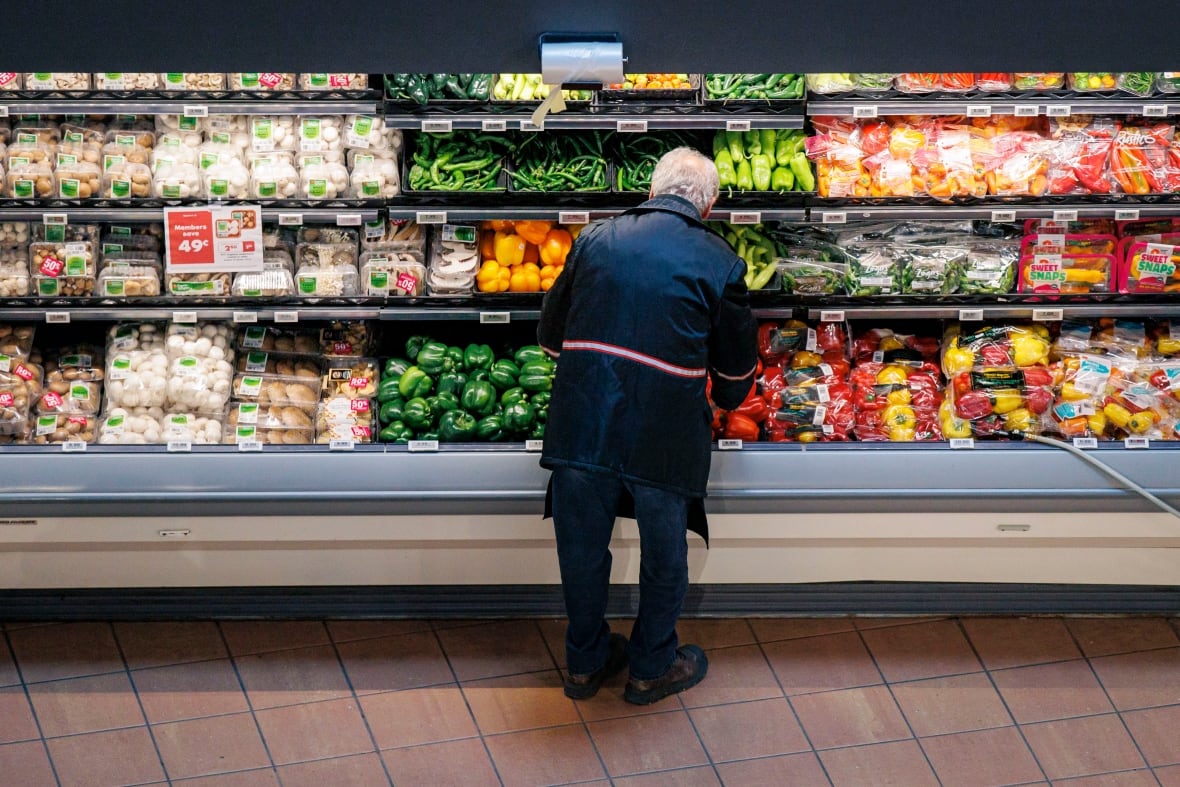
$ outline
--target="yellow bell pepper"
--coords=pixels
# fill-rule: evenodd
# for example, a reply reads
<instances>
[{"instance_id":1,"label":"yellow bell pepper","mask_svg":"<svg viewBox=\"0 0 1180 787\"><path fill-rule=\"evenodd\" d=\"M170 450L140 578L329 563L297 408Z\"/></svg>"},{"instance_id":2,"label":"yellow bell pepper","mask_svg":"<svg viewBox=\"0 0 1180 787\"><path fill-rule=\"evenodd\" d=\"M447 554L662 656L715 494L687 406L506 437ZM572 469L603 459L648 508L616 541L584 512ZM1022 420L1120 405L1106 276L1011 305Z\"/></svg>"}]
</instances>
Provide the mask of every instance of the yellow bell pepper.
<instances>
[{"instance_id":1,"label":"yellow bell pepper","mask_svg":"<svg viewBox=\"0 0 1180 787\"><path fill-rule=\"evenodd\" d=\"M891 390L886 394L886 399L889 404L904 405L909 405L912 401L912 393L908 387Z\"/></svg>"},{"instance_id":2,"label":"yellow bell pepper","mask_svg":"<svg viewBox=\"0 0 1180 787\"><path fill-rule=\"evenodd\" d=\"M1065 270L1066 281L1099 284L1106 282L1107 275L1105 271L1101 270L1078 268L1069 268Z\"/></svg>"},{"instance_id":3,"label":"yellow bell pepper","mask_svg":"<svg viewBox=\"0 0 1180 787\"><path fill-rule=\"evenodd\" d=\"M915 429L911 426L891 426L888 431L889 440L895 442L912 442L915 438Z\"/></svg>"},{"instance_id":4,"label":"yellow bell pepper","mask_svg":"<svg viewBox=\"0 0 1180 787\"><path fill-rule=\"evenodd\" d=\"M1156 347L1158 352L1165 355L1172 355L1180 353L1180 339L1172 338L1168 336L1161 336L1157 341Z\"/></svg>"},{"instance_id":5,"label":"yellow bell pepper","mask_svg":"<svg viewBox=\"0 0 1180 787\"><path fill-rule=\"evenodd\" d=\"M909 405L891 405L886 407L882 414L882 421L891 428L907 428L912 431L916 423L916 416L914 411Z\"/></svg>"},{"instance_id":6,"label":"yellow bell pepper","mask_svg":"<svg viewBox=\"0 0 1180 787\"><path fill-rule=\"evenodd\" d=\"M1156 419L1156 413L1149 411L1142 411L1132 415L1128 420L1127 427L1130 432L1134 434L1141 435L1147 433L1155 425Z\"/></svg>"},{"instance_id":7,"label":"yellow bell pepper","mask_svg":"<svg viewBox=\"0 0 1180 787\"><path fill-rule=\"evenodd\" d=\"M1047 341L1038 336L1022 334L1012 337L1012 355L1014 364L1020 368L1044 364L1048 361L1048 357L1050 346Z\"/></svg>"},{"instance_id":8,"label":"yellow bell pepper","mask_svg":"<svg viewBox=\"0 0 1180 787\"><path fill-rule=\"evenodd\" d=\"M1061 398L1067 401L1080 401L1092 398L1093 394L1078 389L1074 382L1070 381L1063 384L1061 390Z\"/></svg>"},{"instance_id":9,"label":"yellow bell pepper","mask_svg":"<svg viewBox=\"0 0 1180 787\"><path fill-rule=\"evenodd\" d=\"M943 354L943 365L947 378L952 377L962 372L971 370L975 364L975 355L973 351L958 346L958 340L956 336Z\"/></svg>"},{"instance_id":10,"label":"yellow bell pepper","mask_svg":"<svg viewBox=\"0 0 1180 787\"><path fill-rule=\"evenodd\" d=\"M1091 433L1095 436L1101 436L1106 430L1107 422L1107 418L1104 412L1100 411L1087 417L1087 424Z\"/></svg>"},{"instance_id":11,"label":"yellow bell pepper","mask_svg":"<svg viewBox=\"0 0 1180 787\"><path fill-rule=\"evenodd\" d=\"M1023 403L1021 392L1016 389L996 389L990 392L993 402L993 413L1001 415L1008 414L1022 407Z\"/></svg>"},{"instance_id":12,"label":"yellow bell pepper","mask_svg":"<svg viewBox=\"0 0 1180 787\"><path fill-rule=\"evenodd\" d=\"M905 368L897 365L887 365L880 370L876 377L877 383L882 385L891 384L904 384L908 378L908 373Z\"/></svg>"},{"instance_id":13,"label":"yellow bell pepper","mask_svg":"<svg viewBox=\"0 0 1180 787\"><path fill-rule=\"evenodd\" d=\"M1021 407L1007 413L1005 417L1005 427L1007 431L1027 433L1031 431L1036 421L1036 417L1028 408Z\"/></svg>"},{"instance_id":14,"label":"yellow bell pepper","mask_svg":"<svg viewBox=\"0 0 1180 787\"><path fill-rule=\"evenodd\" d=\"M792 358L790 364L790 368L794 369L819 366L823 361L822 356L816 353L804 350L796 353Z\"/></svg>"},{"instance_id":15,"label":"yellow bell pepper","mask_svg":"<svg viewBox=\"0 0 1180 787\"><path fill-rule=\"evenodd\" d=\"M520 264L523 260L527 244L523 238L516 234L501 230L495 233L494 241L495 259L500 265L509 267Z\"/></svg>"},{"instance_id":16,"label":"yellow bell pepper","mask_svg":"<svg viewBox=\"0 0 1180 787\"><path fill-rule=\"evenodd\" d=\"M904 343L895 336L887 336L879 341L878 350L881 352L886 352L904 349Z\"/></svg>"},{"instance_id":17,"label":"yellow bell pepper","mask_svg":"<svg viewBox=\"0 0 1180 787\"><path fill-rule=\"evenodd\" d=\"M1132 414L1128 409L1114 402L1110 402L1104 406L1102 411L1106 418L1117 427L1123 429L1127 429Z\"/></svg>"},{"instance_id":18,"label":"yellow bell pepper","mask_svg":"<svg viewBox=\"0 0 1180 787\"><path fill-rule=\"evenodd\" d=\"M968 438L972 436L972 431L969 422L959 418L953 417L941 419L941 424L943 435L946 439L953 439Z\"/></svg>"},{"instance_id":19,"label":"yellow bell pepper","mask_svg":"<svg viewBox=\"0 0 1180 787\"><path fill-rule=\"evenodd\" d=\"M549 231L540 245L540 260L547 265L559 265L564 263L572 245L573 239L566 230L556 228Z\"/></svg>"}]
</instances>

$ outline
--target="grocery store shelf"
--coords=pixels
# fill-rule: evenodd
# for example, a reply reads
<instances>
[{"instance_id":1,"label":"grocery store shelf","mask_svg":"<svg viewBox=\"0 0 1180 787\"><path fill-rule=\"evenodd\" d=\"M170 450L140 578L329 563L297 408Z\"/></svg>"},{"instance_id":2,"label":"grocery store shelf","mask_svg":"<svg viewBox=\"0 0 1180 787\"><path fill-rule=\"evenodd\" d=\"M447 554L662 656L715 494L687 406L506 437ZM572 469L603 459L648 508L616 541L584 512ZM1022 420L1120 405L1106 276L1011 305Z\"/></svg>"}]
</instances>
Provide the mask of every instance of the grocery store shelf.
<instances>
[{"instance_id":1,"label":"grocery store shelf","mask_svg":"<svg viewBox=\"0 0 1180 787\"><path fill-rule=\"evenodd\" d=\"M719 129L744 130L767 128L776 129L802 129L803 115L783 113L716 113L696 107L684 107L646 112L608 111L605 107L595 111L548 114L543 121L543 130L616 130L623 133L665 130ZM459 129L490 131L540 130L532 125L532 112L485 112L461 114L441 114L435 113L409 114L386 111L385 120L387 127L438 133Z\"/></svg>"},{"instance_id":2,"label":"grocery store shelf","mask_svg":"<svg viewBox=\"0 0 1180 787\"><path fill-rule=\"evenodd\" d=\"M583 223L618 215L635 206L579 207L537 206L441 207L437 208L401 205L388 207L388 217L395 219L412 219L424 224L504 219L525 219L558 221L564 223ZM802 208L784 208L756 209L723 206L714 208L709 215L710 221L733 221L737 223L757 223L763 221L780 221L801 222L807 220L807 212Z\"/></svg>"},{"instance_id":3,"label":"grocery store shelf","mask_svg":"<svg viewBox=\"0 0 1180 787\"><path fill-rule=\"evenodd\" d=\"M1180 317L1180 303L1113 304L1109 303L1063 304L1047 301L1037 304L957 305L939 302L916 302L904 305L892 304L873 305L869 297L856 305L850 306L807 307L808 317L813 320L839 321L845 319L947 319L967 322L983 320L1014 319L1049 321L1072 318L1131 317Z\"/></svg>"},{"instance_id":4,"label":"grocery store shelf","mask_svg":"<svg viewBox=\"0 0 1180 787\"><path fill-rule=\"evenodd\" d=\"M184 114L189 116L282 114L287 115L315 115L376 114L380 105L376 100L316 99L245 100L196 97L188 99L131 98L127 99L79 98L16 100L0 102L0 115L47 114Z\"/></svg>"},{"instance_id":5,"label":"grocery store shelf","mask_svg":"<svg viewBox=\"0 0 1180 787\"><path fill-rule=\"evenodd\" d=\"M110 222L150 222L163 220L164 206L115 205L99 207L80 205L56 206L0 204L0 220L23 221L44 221L46 216L65 216L69 223ZM265 201L257 200L247 204L263 204L263 221L272 221L295 225L306 223L356 225L378 218L381 209L367 202L363 206L343 205L336 207L276 207L266 206ZM201 202L183 204L189 207L221 204Z\"/></svg>"},{"instance_id":6,"label":"grocery store shelf","mask_svg":"<svg viewBox=\"0 0 1180 787\"><path fill-rule=\"evenodd\" d=\"M509 305L489 304L470 307L448 307L408 306L381 309L380 319L384 321L475 321L491 324L538 320L540 316L540 309L522 309ZM527 298L530 303L539 299L539 294L537 298Z\"/></svg>"},{"instance_id":7,"label":"grocery store shelf","mask_svg":"<svg viewBox=\"0 0 1180 787\"><path fill-rule=\"evenodd\" d=\"M808 101L805 112L810 116L839 116L865 119L879 116L902 115L965 115L973 117L987 117L992 115L1063 116L1087 114L1164 116L1180 114L1180 104L1168 102L1168 98L1125 98L1030 97L1022 99L981 97L977 98L934 98L916 96L912 98L884 97L878 100L866 98Z\"/></svg>"},{"instance_id":8,"label":"grocery store shelf","mask_svg":"<svg viewBox=\"0 0 1180 787\"><path fill-rule=\"evenodd\" d=\"M1069 202L1062 198L1056 198L1041 202L1006 202L1000 197L974 205L933 203L906 205L892 199L889 204L839 204L838 200L812 200L808 212L808 221L812 223L835 224L868 220L928 219L974 219L1005 222L1044 218L1066 221L1081 218L1110 218L1128 220L1151 216L1171 216L1180 214L1180 203L1172 202L1139 203L1134 197L1120 196L1119 200L1102 203Z\"/></svg>"},{"instance_id":9,"label":"grocery store shelf","mask_svg":"<svg viewBox=\"0 0 1180 787\"><path fill-rule=\"evenodd\" d=\"M168 306L139 306L133 299L125 304L91 306L81 299L76 301L61 300L39 306L0 306L0 320L64 323L102 321L153 320L173 320L177 322L193 322L199 320L228 320L236 323L275 322L295 323L304 320L351 320L378 319L383 311L379 306L362 307L312 304L268 305L246 303L232 306L197 306L177 298Z\"/></svg>"}]
</instances>

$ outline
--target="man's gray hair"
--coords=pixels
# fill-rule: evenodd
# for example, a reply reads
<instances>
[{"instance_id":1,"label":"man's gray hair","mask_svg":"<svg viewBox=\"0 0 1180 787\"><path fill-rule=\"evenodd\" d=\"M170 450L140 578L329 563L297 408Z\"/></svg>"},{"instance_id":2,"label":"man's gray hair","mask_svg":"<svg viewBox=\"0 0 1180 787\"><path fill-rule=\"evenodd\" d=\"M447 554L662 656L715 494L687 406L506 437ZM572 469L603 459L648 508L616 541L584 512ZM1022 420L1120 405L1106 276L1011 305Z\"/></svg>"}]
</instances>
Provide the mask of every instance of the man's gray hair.
<instances>
[{"instance_id":1,"label":"man's gray hair","mask_svg":"<svg viewBox=\"0 0 1180 787\"><path fill-rule=\"evenodd\" d=\"M657 163L652 176L652 194L656 196L670 194L683 197L693 204L702 215L713 205L719 195L719 176L713 160L691 148L681 146L666 153Z\"/></svg>"}]
</instances>

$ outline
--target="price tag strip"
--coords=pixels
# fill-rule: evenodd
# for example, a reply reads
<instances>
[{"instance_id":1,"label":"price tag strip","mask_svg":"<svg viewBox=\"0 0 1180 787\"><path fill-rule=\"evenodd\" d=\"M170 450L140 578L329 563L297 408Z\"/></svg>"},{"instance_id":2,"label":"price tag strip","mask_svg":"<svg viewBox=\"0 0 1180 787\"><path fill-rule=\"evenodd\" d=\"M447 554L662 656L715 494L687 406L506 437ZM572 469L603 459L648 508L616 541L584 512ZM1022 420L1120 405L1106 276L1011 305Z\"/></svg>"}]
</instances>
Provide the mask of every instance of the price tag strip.
<instances>
[{"instance_id":1,"label":"price tag strip","mask_svg":"<svg viewBox=\"0 0 1180 787\"><path fill-rule=\"evenodd\" d=\"M1032 320L1038 322L1050 322L1061 321L1063 318L1063 309L1034 309L1032 313Z\"/></svg>"},{"instance_id":2,"label":"price tag strip","mask_svg":"<svg viewBox=\"0 0 1180 787\"><path fill-rule=\"evenodd\" d=\"M480 324L503 324L510 323L511 319L511 312L480 312L479 319Z\"/></svg>"},{"instance_id":3,"label":"price tag strip","mask_svg":"<svg viewBox=\"0 0 1180 787\"><path fill-rule=\"evenodd\" d=\"M562 224L587 224L590 220L588 211L561 211L558 215L558 221Z\"/></svg>"},{"instance_id":4,"label":"price tag strip","mask_svg":"<svg viewBox=\"0 0 1180 787\"><path fill-rule=\"evenodd\" d=\"M838 310L821 310L820 317L820 322L833 322L842 323L845 319L845 312Z\"/></svg>"},{"instance_id":5,"label":"price tag strip","mask_svg":"<svg viewBox=\"0 0 1180 787\"><path fill-rule=\"evenodd\" d=\"M67 324L71 322L71 313L67 311L47 311L45 314L45 319L46 323L57 324Z\"/></svg>"},{"instance_id":6,"label":"price tag strip","mask_svg":"<svg viewBox=\"0 0 1180 787\"><path fill-rule=\"evenodd\" d=\"M507 129L507 122L504 120L483 120L481 124L481 130L484 132L505 132Z\"/></svg>"},{"instance_id":7,"label":"price tag strip","mask_svg":"<svg viewBox=\"0 0 1180 787\"><path fill-rule=\"evenodd\" d=\"M753 211L747 211L743 212L733 211L730 215L730 224L760 224L762 219L761 212Z\"/></svg>"},{"instance_id":8,"label":"price tag strip","mask_svg":"<svg viewBox=\"0 0 1180 787\"><path fill-rule=\"evenodd\" d=\"M430 224L447 224L447 213L444 211L418 211L415 218L416 222L421 225Z\"/></svg>"},{"instance_id":9,"label":"price tag strip","mask_svg":"<svg viewBox=\"0 0 1180 787\"><path fill-rule=\"evenodd\" d=\"M439 441L435 440L409 440L407 446L409 452L437 452L439 449Z\"/></svg>"},{"instance_id":10,"label":"price tag strip","mask_svg":"<svg viewBox=\"0 0 1180 787\"><path fill-rule=\"evenodd\" d=\"M544 447L544 441L542 440L533 439L533 440L525 440L525 448L526 452L541 452Z\"/></svg>"},{"instance_id":11,"label":"price tag strip","mask_svg":"<svg viewBox=\"0 0 1180 787\"><path fill-rule=\"evenodd\" d=\"M276 311L274 314L274 323L299 323L299 315L298 311Z\"/></svg>"},{"instance_id":12,"label":"price tag strip","mask_svg":"<svg viewBox=\"0 0 1180 787\"><path fill-rule=\"evenodd\" d=\"M743 440L739 439L722 439L718 441L718 446L719 450L727 451L730 450L742 450L744 445Z\"/></svg>"},{"instance_id":13,"label":"price tag strip","mask_svg":"<svg viewBox=\"0 0 1180 787\"><path fill-rule=\"evenodd\" d=\"M246 311L234 311L232 317L234 323L258 323L258 315L256 312Z\"/></svg>"},{"instance_id":14,"label":"price tag strip","mask_svg":"<svg viewBox=\"0 0 1180 787\"><path fill-rule=\"evenodd\" d=\"M984 313L982 309L961 309L959 312L959 320L963 322L978 321L982 321L984 318Z\"/></svg>"},{"instance_id":15,"label":"price tag strip","mask_svg":"<svg viewBox=\"0 0 1180 787\"><path fill-rule=\"evenodd\" d=\"M974 438L954 438L949 441L950 448L953 450L969 450L975 448L975 442Z\"/></svg>"}]
</instances>

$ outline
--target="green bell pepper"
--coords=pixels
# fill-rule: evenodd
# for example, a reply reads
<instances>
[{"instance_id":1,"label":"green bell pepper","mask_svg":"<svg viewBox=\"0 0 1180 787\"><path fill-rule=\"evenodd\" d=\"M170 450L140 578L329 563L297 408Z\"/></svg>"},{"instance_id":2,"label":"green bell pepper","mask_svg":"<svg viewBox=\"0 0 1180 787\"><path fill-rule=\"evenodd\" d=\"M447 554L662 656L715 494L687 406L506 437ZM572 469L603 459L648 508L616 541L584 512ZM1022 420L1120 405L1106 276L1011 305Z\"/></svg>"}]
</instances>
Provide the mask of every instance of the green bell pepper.
<instances>
[{"instance_id":1,"label":"green bell pepper","mask_svg":"<svg viewBox=\"0 0 1180 787\"><path fill-rule=\"evenodd\" d=\"M537 361L526 364L521 368L521 373L518 379L519 386L528 392L551 391L553 383L553 370L550 365L544 362Z\"/></svg>"},{"instance_id":2,"label":"green bell pepper","mask_svg":"<svg viewBox=\"0 0 1180 787\"><path fill-rule=\"evenodd\" d=\"M460 395L468 381L467 377L464 373L456 371L448 371L440 375L438 382L438 391L441 393L451 393L456 395Z\"/></svg>"},{"instance_id":3,"label":"green bell pepper","mask_svg":"<svg viewBox=\"0 0 1180 787\"><path fill-rule=\"evenodd\" d=\"M497 415L488 415L477 422L475 437L481 441L496 441L502 439L503 435L501 417Z\"/></svg>"},{"instance_id":4,"label":"green bell pepper","mask_svg":"<svg viewBox=\"0 0 1180 787\"><path fill-rule=\"evenodd\" d=\"M520 348L516 351L513 357L513 361L520 367L524 367L527 363L535 361L548 361L549 357L539 345L529 345Z\"/></svg>"},{"instance_id":5,"label":"green bell pepper","mask_svg":"<svg viewBox=\"0 0 1180 787\"><path fill-rule=\"evenodd\" d=\"M443 414L439 423L439 439L444 442L470 442L476 435L478 421L471 415L461 410L452 410Z\"/></svg>"},{"instance_id":6,"label":"green bell pepper","mask_svg":"<svg viewBox=\"0 0 1180 787\"><path fill-rule=\"evenodd\" d=\"M492 365L489 378L491 383L499 390L504 390L517 386L517 379L520 374L520 369L514 362L504 359L497 361Z\"/></svg>"},{"instance_id":7,"label":"green bell pepper","mask_svg":"<svg viewBox=\"0 0 1180 787\"><path fill-rule=\"evenodd\" d=\"M773 164L771 158L762 154L756 154L750 158L752 179L755 190L760 191L767 191L770 189Z\"/></svg>"},{"instance_id":8,"label":"green bell pepper","mask_svg":"<svg viewBox=\"0 0 1180 787\"><path fill-rule=\"evenodd\" d=\"M486 416L490 414L496 403L497 393L495 387L488 381L469 381L464 387L461 398L462 407L471 413L481 416Z\"/></svg>"},{"instance_id":9,"label":"green bell pepper","mask_svg":"<svg viewBox=\"0 0 1180 787\"><path fill-rule=\"evenodd\" d=\"M381 406L378 413L379 422L383 424L388 424L403 420L403 409L406 401L400 397L386 401Z\"/></svg>"},{"instance_id":10,"label":"green bell pepper","mask_svg":"<svg viewBox=\"0 0 1180 787\"><path fill-rule=\"evenodd\" d=\"M715 165L718 171L719 179L719 188L723 190L736 187L737 177L734 162L728 150L723 148L715 157Z\"/></svg>"},{"instance_id":11,"label":"green bell pepper","mask_svg":"<svg viewBox=\"0 0 1180 787\"><path fill-rule=\"evenodd\" d=\"M502 424L505 431L522 435L532 429L535 423L536 409L533 405L518 400L505 408L502 417Z\"/></svg>"},{"instance_id":12,"label":"green bell pepper","mask_svg":"<svg viewBox=\"0 0 1180 787\"><path fill-rule=\"evenodd\" d=\"M387 360L384 369L383 378L398 378L411 366L410 362L404 359L395 357Z\"/></svg>"},{"instance_id":13,"label":"green bell pepper","mask_svg":"<svg viewBox=\"0 0 1180 787\"><path fill-rule=\"evenodd\" d=\"M434 422L435 415L426 399L419 397L415 397L407 401L403 407L403 420L406 426L418 432L430 429Z\"/></svg>"},{"instance_id":14,"label":"green bell pepper","mask_svg":"<svg viewBox=\"0 0 1180 787\"><path fill-rule=\"evenodd\" d=\"M430 405L432 410L436 415L442 413L460 409L460 401L457 395L453 393L440 393L433 397L428 397L427 401Z\"/></svg>"},{"instance_id":15,"label":"green bell pepper","mask_svg":"<svg viewBox=\"0 0 1180 787\"><path fill-rule=\"evenodd\" d=\"M406 341L405 350L405 354L411 363L415 362L422 347L430 340L428 336L416 335L411 337Z\"/></svg>"},{"instance_id":16,"label":"green bell pepper","mask_svg":"<svg viewBox=\"0 0 1180 787\"><path fill-rule=\"evenodd\" d=\"M421 370L430 375L437 375L452 368L454 363L449 363L446 345L435 341L429 341L424 344L419 352L416 363Z\"/></svg>"},{"instance_id":17,"label":"green bell pepper","mask_svg":"<svg viewBox=\"0 0 1180 787\"><path fill-rule=\"evenodd\" d=\"M404 398L399 389L400 379L401 375L385 378L379 385L377 397L379 403L384 403L396 398Z\"/></svg>"},{"instance_id":18,"label":"green bell pepper","mask_svg":"<svg viewBox=\"0 0 1180 787\"><path fill-rule=\"evenodd\" d=\"M544 439L545 431L545 423L537 423L529 433L527 438L531 440Z\"/></svg>"},{"instance_id":19,"label":"green bell pepper","mask_svg":"<svg viewBox=\"0 0 1180 787\"><path fill-rule=\"evenodd\" d=\"M382 442L399 443L408 443L413 437L413 432L403 421L396 421L389 424L380 431L379 437Z\"/></svg>"},{"instance_id":20,"label":"green bell pepper","mask_svg":"<svg viewBox=\"0 0 1180 787\"><path fill-rule=\"evenodd\" d=\"M536 417L538 422L546 422L549 412L549 407L552 395L549 391L541 391L532 395L530 401L537 409Z\"/></svg>"},{"instance_id":21,"label":"green bell pepper","mask_svg":"<svg viewBox=\"0 0 1180 787\"><path fill-rule=\"evenodd\" d=\"M409 399L426 396L433 388L434 380L417 366L412 366L398 379L398 390L402 397Z\"/></svg>"},{"instance_id":22,"label":"green bell pepper","mask_svg":"<svg viewBox=\"0 0 1180 787\"><path fill-rule=\"evenodd\" d=\"M795 183L795 177L793 171L787 166L781 166L774 169L771 181L771 190L778 192L781 191L790 191L793 187Z\"/></svg>"},{"instance_id":23,"label":"green bell pepper","mask_svg":"<svg viewBox=\"0 0 1180 787\"><path fill-rule=\"evenodd\" d=\"M490 381L490 369L475 369L468 374L468 381Z\"/></svg>"},{"instance_id":24,"label":"green bell pepper","mask_svg":"<svg viewBox=\"0 0 1180 787\"><path fill-rule=\"evenodd\" d=\"M529 402L529 398L527 392L521 387L517 386L509 389L503 392L500 397L500 403L505 407L519 401Z\"/></svg>"},{"instance_id":25,"label":"green bell pepper","mask_svg":"<svg viewBox=\"0 0 1180 787\"><path fill-rule=\"evenodd\" d=\"M749 159L744 159L737 164L737 175L736 188L740 191L749 191L753 189L753 179L751 165Z\"/></svg>"},{"instance_id":26,"label":"green bell pepper","mask_svg":"<svg viewBox=\"0 0 1180 787\"><path fill-rule=\"evenodd\" d=\"M430 430L432 431L423 432L418 435L418 439L426 441L439 441L439 433L435 430Z\"/></svg>"},{"instance_id":27,"label":"green bell pepper","mask_svg":"<svg viewBox=\"0 0 1180 787\"><path fill-rule=\"evenodd\" d=\"M495 359L494 353L488 344L476 344L472 343L467 346L463 353L464 367L469 372L473 370L482 369L486 370L490 369Z\"/></svg>"},{"instance_id":28,"label":"green bell pepper","mask_svg":"<svg viewBox=\"0 0 1180 787\"><path fill-rule=\"evenodd\" d=\"M452 369L460 370L464 370L464 352L462 348L451 346L446 347L446 357L450 363Z\"/></svg>"}]
</instances>

